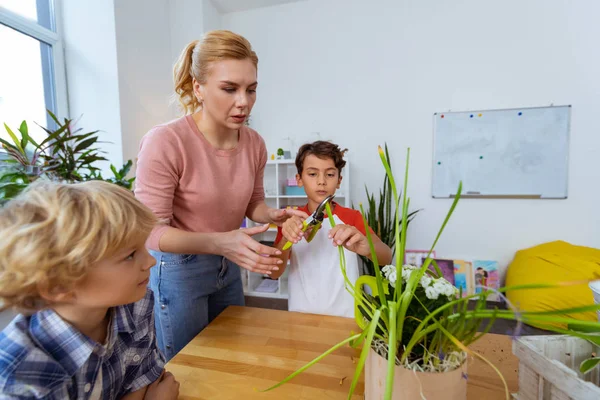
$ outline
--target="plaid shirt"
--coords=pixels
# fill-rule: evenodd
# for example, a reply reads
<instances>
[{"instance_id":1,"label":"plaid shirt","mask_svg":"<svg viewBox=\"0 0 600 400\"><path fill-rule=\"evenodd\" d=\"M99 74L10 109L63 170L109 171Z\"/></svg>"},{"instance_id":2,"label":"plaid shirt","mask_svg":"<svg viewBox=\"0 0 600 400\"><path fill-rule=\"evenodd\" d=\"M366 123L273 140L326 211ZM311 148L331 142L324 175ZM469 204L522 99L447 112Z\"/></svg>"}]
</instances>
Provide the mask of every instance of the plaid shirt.
<instances>
[{"instance_id":1,"label":"plaid shirt","mask_svg":"<svg viewBox=\"0 0 600 400\"><path fill-rule=\"evenodd\" d=\"M103 346L87 337L61 318L51 309L44 309L30 316L18 315L0 334L0 399L87 399L100 388L102 400L116 399L153 383L161 374L166 360L156 346L154 325L153 306L154 299L152 291L148 289L146 296L138 302L112 308L111 323L108 330L107 343ZM94 390L95 384L100 386Z\"/></svg>"}]
</instances>

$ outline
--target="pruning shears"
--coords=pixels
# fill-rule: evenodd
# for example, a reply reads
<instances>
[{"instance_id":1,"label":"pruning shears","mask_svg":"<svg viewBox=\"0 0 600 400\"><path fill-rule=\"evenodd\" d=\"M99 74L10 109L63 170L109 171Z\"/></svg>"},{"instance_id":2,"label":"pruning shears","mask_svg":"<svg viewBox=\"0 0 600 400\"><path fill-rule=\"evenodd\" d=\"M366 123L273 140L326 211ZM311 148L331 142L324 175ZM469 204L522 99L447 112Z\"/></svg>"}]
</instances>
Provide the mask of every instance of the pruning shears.
<instances>
[{"instance_id":1,"label":"pruning shears","mask_svg":"<svg viewBox=\"0 0 600 400\"><path fill-rule=\"evenodd\" d=\"M308 237L306 238L307 242L311 242L317 232L320 228L325 215L325 211L327 203L331 202L336 195L330 195L321 202L313 213L307 218L303 222L302 232L305 232L309 227L313 227ZM281 250L287 250L294 244L290 241L288 241Z\"/></svg>"}]
</instances>

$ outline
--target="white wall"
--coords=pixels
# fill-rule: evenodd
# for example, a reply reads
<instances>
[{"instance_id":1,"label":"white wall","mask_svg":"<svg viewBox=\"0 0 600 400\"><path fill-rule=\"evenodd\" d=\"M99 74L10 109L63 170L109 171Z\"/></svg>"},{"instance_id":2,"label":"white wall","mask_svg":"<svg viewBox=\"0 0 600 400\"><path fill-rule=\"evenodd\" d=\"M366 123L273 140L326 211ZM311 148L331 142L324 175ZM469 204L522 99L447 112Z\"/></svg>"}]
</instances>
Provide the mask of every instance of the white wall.
<instances>
[{"instance_id":1,"label":"white wall","mask_svg":"<svg viewBox=\"0 0 600 400\"><path fill-rule=\"evenodd\" d=\"M209 0L136 0L99 2L82 2L75 0L64 0L63 22L65 27L66 60L69 90L70 115L74 117L84 114L80 125L87 129L102 129L102 138L113 143L105 146L110 162L118 166L130 159L135 161L142 136L153 126L171 120L181 114L173 100L173 66L178 56L187 43L202 36L207 29L219 29L221 22L221 16Z\"/></svg>"},{"instance_id":2,"label":"white wall","mask_svg":"<svg viewBox=\"0 0 600 400\"><path fill-rule=\"evenodd\" d=\"M203 8L203 26L204 32L214 30L221 29L221 24L222 16L214 5L210 0L202 0Z\"/></svg>"},{"instance_id":3,"label":"white wall","mask_svg":"<svg viewBox=\"0 0 600 400\"><path fill-rule=\"evenodd\" d=\"M122 130L122 138L123 158L125 162L130 159L135 161L139 148L139 143L142 136L155 125L165 122L175 117L175 108L170 107L171 95L173 91L172 76L172 65L169 18L170 6L168 0L145 0L142 7L138 1L116 1L115 6L115 21L118 64L120 114Z\"/></svg>"},{"instance_id":4,"label":"white wall","mask_svg":"<svg viewBox=\"0 0 600 400\"><path fill-rule=\"evenodd\" d=\"M63 0L63 20L65 35L65 47L70 116L74 118L84 115L79 125L85 129L101 129L101 139L112 142L101 147L108 152L109 161L119 166L130 159L135 161L141 137L154 125L168 121L178 116L179 111L172 101L173 88L172 67L179 53L190 40L201 38L205 25L212 29L218 29L220 25L220 15L209 0L138 0L95 2L72 0Z\"/></svg>"},{"instance_id":5,"label":"white wall","mask_svg":"<svg viewBox=\"0 0 600 400\"><path fill-rule=\"evenodd\" d=\"M280 146L289 147L288 136L296 137L294 146L319 137L333 140L350 149L349 157L353 164L351 196L356 203L365 198L363 182L371 189L379 189L383 175L376 146L387 142L391 149L394 169L400 181L407 146L411 148L409 193L413 207L424 209L411 225L408 246L415 248L429 247L451 202L431 198L432 138L432 114L438 111L538 106L553 104L573 104L569 189L568 200L462 200L437 247L438 256L458 256L497 259L506 267L516 250L544 242L559 239L582 245L600 247L600 219L596 204L599 196L597 156L600 151L600 142L595 115L600 107L600 56L595 38L600 37L600 2L549 0L485 2L470 0L458 2L395 0L368 2L357 0L313 0L223 15L222 27L243 34L251 41L259 56L259 97L253 113L252 125L265 137L270 153Z\"/></svg>"},{"instance_id":6,"label":"white wall","mask_svg":"<svg viewBox=\"0 0 600 400\"><path fill-rule=\"evenodd\" d=\"M204 32L215 29L221 29L221 15L210 0L170 0L170 7L169 14L171 41L172 57L175 61L185 46L194 40L200 39Z\"/></svg>"},{"instance_id":7,"label":"white wall","mask_svg":"<svg viewBox=\"0 0 600 400\"><path fill-rule=\"evenodd\" d=\"M109 161L119 165L122 161L123 150L121 140L121 113L119 96L114 6L113 0L95 2L75 0L62 0L62 16L64 31L65 61L67 72L67 81L69 105L69 114L60 117L81 118L77 126L82 128L87 132L100 129L100 140L113 143L100 145L103 149L109 152Z\"/></svg>"}]
</instances>

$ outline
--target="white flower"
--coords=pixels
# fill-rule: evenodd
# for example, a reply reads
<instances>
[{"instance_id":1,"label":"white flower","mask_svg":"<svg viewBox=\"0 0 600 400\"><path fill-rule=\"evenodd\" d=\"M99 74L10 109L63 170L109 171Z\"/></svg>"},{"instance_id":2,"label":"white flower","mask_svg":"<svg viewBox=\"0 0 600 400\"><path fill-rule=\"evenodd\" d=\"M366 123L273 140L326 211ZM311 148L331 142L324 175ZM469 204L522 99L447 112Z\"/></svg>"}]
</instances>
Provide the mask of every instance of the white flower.
<instances>
[{"instance_id":1,"label":"white flower","mask_svg":"<svg viewBox=\"0 0 600 400\"><path fill-rule=\"evenodd\" d=\"M433 286L429 286L425 288L425 293L427 298L432 299L434 300L438 298L439 294L439 293L436 292Z\"/></svg>"},{"instance_id":2,"label":"white flower","mask_svg":"<svg viewBox=\"0 0 600 400\"><path fill-rule=\"evenodd\" d=\"M393 271L395 271L395 266L389 265L387 265L382 268L382 271L387 279L389 279L389 274Z\"/></svg>"},{"instance_id":3,"label":"white flower","mask_svg":"<svg viewBox=\"0 0 600 400\"><path fill-rule=\"evenodd\" d=\"M428 274L424 274L421 279L420 282L421 286L425 288L426 288L431 285L432 279Z\"/></svg>"},{"instance_id":4,"label":"white flower","mask_svg":"<svg viewBox=\"0 0 600 400\"><path fill-rule=\"evenodd\" d=\"M424 273L419 282L420 286L424 288L427 298L436 300L440 295L444 295L450 299L454 298L459 290L444 278L432 278L428 273ZM383 266L382 271L385 277L389 281L389 285L395 288L396 281L398 273L394 265ZM419 273L420 267L408 264L402 266L400 273L402 280L406 282L408 281L413 273Z\"/></svg>"},{"instance_id":5,"label":"white flower","mask_svg":"<svg viewBox=\"0 0 600 400\"><path fill-rule=\"evenodd\" d=\"M396 280L397 278L396 271L392 271L388 276L388 280L390 281L390 285L395 288Z\"/></svg>"}]
</instances>

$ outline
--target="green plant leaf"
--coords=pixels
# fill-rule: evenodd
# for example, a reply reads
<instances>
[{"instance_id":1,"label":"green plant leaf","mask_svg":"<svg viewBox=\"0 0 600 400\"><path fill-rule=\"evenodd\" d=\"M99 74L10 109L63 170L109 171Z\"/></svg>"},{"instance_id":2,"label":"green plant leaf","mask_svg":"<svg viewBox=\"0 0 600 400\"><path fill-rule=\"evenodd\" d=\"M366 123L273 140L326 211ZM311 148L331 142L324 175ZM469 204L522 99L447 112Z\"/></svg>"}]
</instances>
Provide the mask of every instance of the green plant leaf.
<instances>
[{"instance_id":1,"label":"green plant leaf","mask_svg":"<svg viewBox=\"0 0 600 400\"><path fill-rule=\"evenodd\" d=\"M585 360L580 364L580 372L584 374L586 374L587 373L600 364L600 358L593 357Z\"/></svg>"},{"instance_id":2,"label":"green plant leaf","mask_svg":"<svg viewBox=\"0 0 600 400\"><path fill-rule=\"evenodd\" d=\"M73 151L73 153L77 153L82 150L86 149L93 144L98 140L98 137L92 137L90 138L78 143Z\"/></svg>"},{"instance_id":3,"label":"green plant leaf","mask_svg":"<svg viewBox=\"0 0 600 400\"><path fill-rule=\"evenodd\" d=\"M364 343L362 348L360 357L357 363L354 376L351 384L349 393L348 398L350 400L353 394L361 374L369 352L371 347L371 345L379 319L381 312L378 308L375 312L372 320L367 328L368 332Z\"/></svg>"},{"instance_id":4,"label":"green plant leaf","mask_svg":"<svg viewBox=\"0 0 600 400\"><path fill-rule=\"evenodd\" d=\"M396 321L396 304L392 301L389 305L389 320L392 322L389 327L388 353L387 372L386 386L385 391L385 399L392 399L394 379L388 379L394 376L394 370L396 366L397 339L396 336L395 324L394 321Z\"/></svg>"},{"instance_id":5,"label":"green plant leaf","mask_svg":"<svg viewBox=\"0 0 600 400\"><path fill-rule=\"evenodd\" d=\"M13 145L3 140L2 139L2 143L15 148L22 154L25 154L24 150L21 146L20 140L19 140L15 134L5 122L4 126L7 132L15 144Z\"/></svg>"},{"instance_id":6,"label":"green plant leaf","mask_svg":"<svg viewBox=\"0 0 600 400\"><path fill-rule=\"evenodd\" d=\"M28 129L27 124L25 120L23 120L19 128L19 130L21 134L21 143L20 143L23 150L25 150L29 141Z\"/></svg>"},{"instance_id":7,"label":"green plant leaf","mask_svg":"<svg viewBox=\"0 0 600 400\"><path fill-rule=\"evenodd\" d=\"M115 177L115 178L120 179L122 178L118 171L117 171L115 166L112 164L111 163L110 168L113 173Z\"/></svg>"},{"instance_id":8,"label":"green plant leaf","mask_svg":"<svg viewBox=\"0 0 600 400\"><path fill-rule=\"evenodd\" d=\"M121 170L121 175L124 177L128 174L133 164L132 160L128 160L126 164L125 163L123 167Z\"/></svg>"},{"instance_id":9,"label":"green plant leaf","mask_svg":"<svg viewBox=\"0 0 600 400\"><path fill-rule=\"evenodd\" d=\"M593 326L581 324L577 322L572 322L567 325L567 329L570 330L587 333L596 333L600 334L600 325L596 326ZM564 311L560 310L558 311L562 311L561 314L569 312L569 313L574 312L582 312L580 311ZM596 306L600 307L600 304ZM583 310L586 311L588 310Z\"/></svg>"},{"instance_id":10,"label":"green plant leaf","mask_svg":"<svg viewBox=\"0 0 600 400\"><path fill-rule=\"evenodd\" d=\"M56 124L60 126L61 124L58 119L51 111L47 109L48 110L46 110L48 114L49 114Z\"/></svg>"},{"instance_id":11,"label":"green plant leaf","mask_svg":"<svg viewBox=\"0 0 600 400\"><path fill-rule=\"evenodd\" d=\"M286 383L318 362L336 350L342 347L352 341L360 337L362 334L356 334L342 341L335 345L294 372L281 381L274 385L268 388L263 390L254 389L260 392L264 392L272 390Z\"/></svg>"},{"instance_id":12,"label":"green plant leaf","mask_svg":"<svg viewBox=\"0 0 600 400\"><path fill-rule=\"evenodd\" d=\"M364 215L364 210L361 203L360 208L363 222L365 229L367 241L368 241L375 273L376 277L377 288L380 299L381 304L385 307L387 307L387 301L382 284L382 277L372 237L368 224Z\"/></svg>"}]
</instances>

